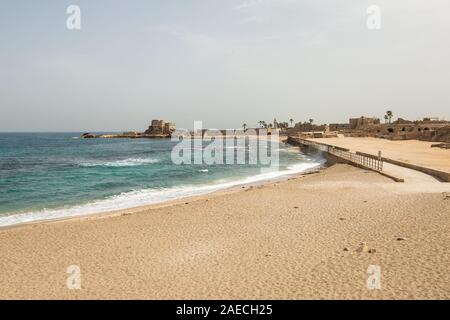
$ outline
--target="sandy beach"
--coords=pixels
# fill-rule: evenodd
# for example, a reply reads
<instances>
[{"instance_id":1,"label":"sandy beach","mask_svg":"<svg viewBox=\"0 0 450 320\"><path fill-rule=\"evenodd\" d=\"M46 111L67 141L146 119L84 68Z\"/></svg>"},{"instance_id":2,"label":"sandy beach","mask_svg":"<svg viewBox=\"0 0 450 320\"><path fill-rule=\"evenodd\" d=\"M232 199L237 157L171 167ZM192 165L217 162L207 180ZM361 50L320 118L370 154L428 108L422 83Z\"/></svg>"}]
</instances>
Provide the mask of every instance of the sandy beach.
<instances>
[{"instance_id":1,"label":"sandy beach","mask_svg":"<svg viewBox=\"0 0 450 320\"><path fill-rule=\"evenodd\" d=\"M0 63L0 300L158 300L145 306L148 312L180 317L249 316L280 316L284 313L303 313L308 300L415 300L450 300L450 62L450 42L442 40L450 29L450 1L313 1L309 0L137 1L2 1L0 36L3 40ZM365 314L383 312L371 303L363 306ZM338 314L337 302L322 309ZM354 307L344 308L342 313L355 313ZM411 311L410 304L395 303Z\"/></svg>"},{"instance_id":2,"label":"sandy beach","mask_svg":"<svg viewBox=\"0 0 450 320\"><path fill-rule=\"evenodd\" d=\"M0 231L0 298L51 299L323 299L450 299L450 219L450 200L444 193L414 188L403 190L404 186L380 175L345 165L336 165L316 173L295 177L285 181L203 196L169 205L143 208L112 215L103 215L15 227ZM68 290L66 268L75 264L81 269L81 290ZM367 289L368 265L381 267L381 289Z\"/></svg>"},{"instance_id":3,"label":"sandy beach","mask_svg":"<svg viewBox=\"0 0 450 320\"><path fill-rule=\"evenodd\" d=\"M352 151L359 151L371 154L377 155L378 151L382 151L382 156L391 159L413 164L446 172L450 172L450 151L443 149L430 147L437 142L433 142L414 140L403 140L395 141L391 140L367 137L340 137L338 138L324 138L314 139L314 141L325 143L349 149Z\"/></svg>"}]
</instances>

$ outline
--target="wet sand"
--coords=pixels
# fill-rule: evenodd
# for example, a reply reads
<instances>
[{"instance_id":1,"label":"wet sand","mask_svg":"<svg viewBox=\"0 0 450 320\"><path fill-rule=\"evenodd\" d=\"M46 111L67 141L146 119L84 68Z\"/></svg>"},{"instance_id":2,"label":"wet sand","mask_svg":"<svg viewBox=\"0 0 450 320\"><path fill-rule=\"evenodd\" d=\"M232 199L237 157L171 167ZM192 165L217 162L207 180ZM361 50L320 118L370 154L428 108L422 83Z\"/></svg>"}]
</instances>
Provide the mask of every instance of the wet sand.
<instances>
[{"instance_id":1,"label":"wet sand","mask_svg":"<svg viewBox=\"0 0 450 320\"><path fill-rule=\"evenodd\" d=\"M336 165L318 173L301 176L285 181L203 196L166 206L147 207L112 215L103 215L30 225L0 230L0 298L53 299L245 299L412 299L450 299L450 218L450 197L443 193L419 188L405 189L403 185L377 174L345 165ZM71 265L79 265L81 272L81 290L67 289L67 267ZM366 284L369 264L381 267L381 289L369 290Z\"/></svg>"}]
</instances>

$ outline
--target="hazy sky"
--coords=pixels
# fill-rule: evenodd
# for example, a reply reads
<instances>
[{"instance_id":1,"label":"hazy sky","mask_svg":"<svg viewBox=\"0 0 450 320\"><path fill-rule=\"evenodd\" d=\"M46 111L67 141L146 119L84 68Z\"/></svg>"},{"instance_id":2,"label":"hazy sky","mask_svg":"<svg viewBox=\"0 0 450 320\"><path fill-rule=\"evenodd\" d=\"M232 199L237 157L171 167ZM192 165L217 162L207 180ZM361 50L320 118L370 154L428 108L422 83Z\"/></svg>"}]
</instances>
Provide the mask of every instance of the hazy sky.
<instances>
[{"instance_id":1,"label":"hazy sky","mask_svg":"<svg viewBox=\"0 0 450 320\"><path fill-rule=\"evenodd\" d=\"M70 131L143 130L153 118L171 119L180 127L192 127L194 120L203 120L206 127L235 128L244 123L255 127L259 120L269 121L273 119L303 121L312 118L319 122L347 122L348 117L362 115L382 117L387 108L393 110L395 116L413 119L426 116L450 117L450 0L270 0L129 0L52 0L1 0L0 10L0 131ZM81 7L81 30L68 30L66 26L66 9L71 3ZM381 8L381 30L368 30L366 23L368 16L366 9L374 3Z\"/></svg>"}]
</instances>

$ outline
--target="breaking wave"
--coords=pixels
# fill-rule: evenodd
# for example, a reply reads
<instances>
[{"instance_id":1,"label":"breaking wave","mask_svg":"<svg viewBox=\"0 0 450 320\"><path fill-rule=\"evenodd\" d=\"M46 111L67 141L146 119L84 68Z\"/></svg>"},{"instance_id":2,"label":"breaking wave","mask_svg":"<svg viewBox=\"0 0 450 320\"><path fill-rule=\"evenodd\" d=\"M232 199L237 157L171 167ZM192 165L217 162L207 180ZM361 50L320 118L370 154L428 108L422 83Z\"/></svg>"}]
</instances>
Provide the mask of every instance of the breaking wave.
<instances>
[{"instance_id":1,"label":"breaking wave","mask_svg":"<svg viewBox=\"0 0 450 320\"><path fill-rule=\"evenodd\" d=\"M0 217L0 226L6 226L37 221L66 218L104 212L116 211L139 206L154 204L177 199L205 194L241 185L247 185L263 181L277 179L283 176L301 173L322 165L323 161L318 160L313 162L295 164L288 167L284 170L272 170L268 169L262 170L260 174L236 180L219 180L210 184L204 185L188 185L157 189L146 189L126 192L104 199L93 201L85 204L69 207L65 207L57 209L45 209L39 211L8 215ZM158 161L153 159L127 159L113 162L105 162L99 165L110 166L139 165L145 163L153 163Z\"/></svg>"},{"instance_id":2,"label":"breaking wave","mask_svg":"<svg viewBox=\"0 0 450 320\"><path fill-rule=\"evenodd\" d=\"M147 164L151 164L159 162L159 160L157 159L152 159L130 158L128 159L118 160L114 161L84 162L78 164L79 166L86 167L123 167L138 166Z\"/></svg>"}]
</instances>

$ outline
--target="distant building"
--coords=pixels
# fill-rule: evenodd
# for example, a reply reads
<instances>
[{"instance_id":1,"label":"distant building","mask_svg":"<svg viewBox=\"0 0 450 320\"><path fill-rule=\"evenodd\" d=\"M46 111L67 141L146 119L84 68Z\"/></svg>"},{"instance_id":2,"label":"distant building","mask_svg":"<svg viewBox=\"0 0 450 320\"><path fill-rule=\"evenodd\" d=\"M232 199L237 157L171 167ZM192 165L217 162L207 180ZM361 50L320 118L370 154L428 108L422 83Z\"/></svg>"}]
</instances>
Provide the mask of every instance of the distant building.
<instances>
[{"instance_id":1,"label":"distant building","mask_svg":"<svg viewBox=\"0 0 450 320\"><path fill-rule=\"evenodd\" d=\"M373 137L384 138L392 140L406 140L413 139L433 141L440 141L444 139L442 134L438 134L439 130L450 126L450 122L441 120L437 118L427 117L420 121L412 121L399 118L395 122L381 124L379 119L373 118L359 117L361 118L353 118L349 120L349 130L342 130L346 136L361 137Z\"/></svg>"},{"instance_id":2,"label":"distant building","mask_svg":"<svg viewBox=\"0 0 450 320\"><path fill-rule=\"evenodd\" d=\"M174 123L168 122L164 120L153 120L152 119L151 124L147 130L143 133L150 135L168 135L172 134L172 132L176 130L176 127Z\"/></svg>"},{"instance_id":3,"label":"distant building","mask_svg":"<svg viewBox=\"0 0 450 320\"><path fill-rule=\"evenodd\" d=\"M296 124L295 125L292 131L299 132L306 132L321 131L325 131L325 124L319 125L314 124L307 122L305 122L303 123L300 122Z\"/></svg>"},{"instance_id":4,"label":"distant building","mask_svg":"<svg viewBox=\"0 0 450 320\"><path fill-rule=\"evenodd\" d=\"M307 122L300 123L295 124L294 128L289 128L286 130L288 135L298 136L302 138L333 137L339 133L351 137L371 137L384 138L392 140L407 140L412 139L442 142L450 142L450 121L441 120L435 117L425 117L419 121L412 121L400 118L390 123L381 123L380 119L375 117L362 117L356 118L350 118L348 123L334 123L327 125L317 125Z\"/></svg>"},{"instance_id":5,"label":"distant building","mask_svg":"<svg viewBox=\"0 0 450 320\"><path fill-rule=\"evenodd\" d=\"M176 130L176 125L174 123L166 122L164 125L163 133L166 134L171 134L172 132Z\"/></svg>"},{"instance_id":6,"label":"distant building","mask_svg":"<svg viewBox=\"0 0 450 320\"><path fill-rule=\"evenodd\" d=\"M380 120L379 118L371 117L367 117L361 116L363 117L355 118L351 118L349 121L350 130L351 129L358 129L363 128L369 126L378 125L380 124Z\"/></svg>"},{"instance_id":7,"label":"distant building","mask_svg":"<svg viewBox=\"0 0 450 320\"><path fill-rule=\"evenodd\" d=\"M331 123L333 124L329 124L329 130L332 131L341 131L350 129L350 124L348 123Z\"/></svg>"}]
</instances>

